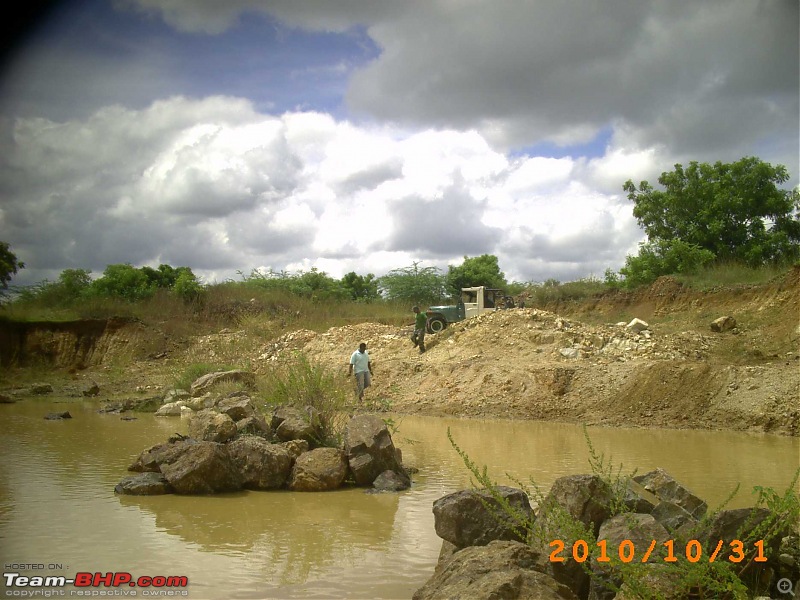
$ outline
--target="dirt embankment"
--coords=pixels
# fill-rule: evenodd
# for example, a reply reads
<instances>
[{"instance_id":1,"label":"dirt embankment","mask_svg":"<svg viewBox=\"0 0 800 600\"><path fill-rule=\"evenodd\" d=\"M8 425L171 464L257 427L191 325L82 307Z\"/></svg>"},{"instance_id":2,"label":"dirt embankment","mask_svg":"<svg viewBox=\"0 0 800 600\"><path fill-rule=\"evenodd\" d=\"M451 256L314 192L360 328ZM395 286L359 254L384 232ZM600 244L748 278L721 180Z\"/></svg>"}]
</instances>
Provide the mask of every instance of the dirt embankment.
<instances>
[{"instance_id":1,"label":"dirt embankment","mask_svg":"<svg viewBox=\"0 0 800 600\"><path fill-rule=\"evenodd\" d=\"M725 288L700 293L687 289L671 278L662 278L647 289L634 293L615 292L587 301L489 313L451 326L440 334L428 336L428 352L419 356L408 338L412 330L368 323L330 329L322 334L306 330L288 332L276 340L260 340L248 330L230 330L195 338L187 344L165 338L161 331L136 324L105 330L83 364L82 378L104 379L102 353L130 354L129 379L117 385L132 387L169 385L165 374L193 362L236 361L264 374L275 361L291 359L292 352L300 351L323 364L346 373L348 358L361 342L367 342L376 375L367 396L383 409L413 414L536 419L615 425L731 429L800 435L800 268L795 268L782 278L766 285ZM76 345L64 337L51 354L54 363L66 367ZM710 330L711 321L726 314L737 320L736 329L720 333ZM647 321L650 329L637 333L623 325L635 317Z\"/></svg>"}]
</instances>

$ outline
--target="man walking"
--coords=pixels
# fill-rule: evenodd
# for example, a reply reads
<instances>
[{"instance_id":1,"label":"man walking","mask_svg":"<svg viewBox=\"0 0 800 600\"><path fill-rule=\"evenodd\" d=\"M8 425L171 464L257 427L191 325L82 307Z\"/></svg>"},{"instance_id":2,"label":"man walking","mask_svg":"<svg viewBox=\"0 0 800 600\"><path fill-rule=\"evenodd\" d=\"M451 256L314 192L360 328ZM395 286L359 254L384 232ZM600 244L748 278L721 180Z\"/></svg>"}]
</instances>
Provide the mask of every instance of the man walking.
<instances>
[{"instance_id":1,"label":"man walking","mask_svg":"<svg viewBox=\"0 0 800 600\"><path fill-rule=\"evenodd\" d=\"M415 306L411 309L415 314L415 319L414 332L411 339L415 347L418 346L420 354L424 353L426 351L424 343L427 324L427 312L421 312L419 306Z\"/></svg>"},{"instance_id":2,"label":"man walking","mask_svg":"<svg viewBox=\"0 0 800 600\"><path fill-rule=\"evenodd\" d=\"M366 343L360 343L358 350L354 351L350 358L348 376L355 373L358 397L359 401L363 401L364 394L364 390L371 385L371 381L372 369Z\"/></svg>"}]
</instances>

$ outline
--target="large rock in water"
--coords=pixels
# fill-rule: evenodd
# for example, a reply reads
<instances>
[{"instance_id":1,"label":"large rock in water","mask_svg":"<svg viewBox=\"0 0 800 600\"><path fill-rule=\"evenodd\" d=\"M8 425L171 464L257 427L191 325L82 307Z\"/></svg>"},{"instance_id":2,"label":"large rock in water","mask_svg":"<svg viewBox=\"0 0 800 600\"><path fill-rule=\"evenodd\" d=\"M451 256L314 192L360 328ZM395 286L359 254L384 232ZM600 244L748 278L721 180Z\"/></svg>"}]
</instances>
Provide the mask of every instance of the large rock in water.
<instances>
[{"instance_id":1,"label":"large rock in water","mask_svg":"<svg viewBox=\"0 0 800 600\"><path fill-rule=\"evenodd\" d=\"M233 461L237 466L242 477L244 487L251 489L273 489L282 487L286 482L291 474L293 458L288 449L283 446L270 443L262 438L254 436L244 436L228 444L228 451Z\"/></svg>"},{"instance_id":2,"label":"large rock in water","mask_svg":"<svg viewBox=\"0 0 800 600\"><path fill-rule=\"evenodd\" d=\"M503 486L499 486L495 489L508 505L512 506L516 514L516 518L503 511L501 504L491 493L485 490L463 490L449 494L435 501L433 505L436 532L439 537L459 548L486 545L495 540L506 540L525 541L526 533L525 526L529 525L532 511L527 495L521 490Z\"/></svg>"},{"instance_id":3,"label":"large rock in water","mask_svg":"<svg viewBox=\"0 0 800 600\"><path fill-rule=\"evenodd\" d=\"M115 493L126 495L160 495L167 494L172 492L172 488L161 473L149 472L145 472L123 478L115 488Z\"/></svg>"},{"instance_id":4,"label":"large rock in water","mask_svg":"<svg viewBox=\"0 0 800 600\"><path fill-rule=\"evenodd\" d=\"M174 463L189 447L198 443L197 440L187 439L177 441L158 444L142 452L128 468L129 471L142 472L161 472L162 465Z\"/></svg>"},{"instance_id":5,"label":"large rock in water","mask_svg":"<svg viewBox=\"0 0 800 600\"><path fill-rule=\"evenodd\" d=\"M347 460L357 485L371 485L378 476L385 471L390 470L400 474L406 474L398 458L397 451L393 443L386 424L379 418L373 415L359 415L350 420L345 430L345 452L347 456Z\"/></svg>"},{"instance_id":6,"label":"large rock in water","mask_svg":"<svg viewBox=\"0 0 800 600\"><path fill-rule=\"evenodd\" d=\"M588 527L593 526L594 534L598 533L601 523L610 516L610 507L613 494L610 486L597 475L570 475L559 478L555 481L542 504L540 512L540 519L547 515L551 506L558 505L566 510L568 514Z\"/></svg>"},{"instance_id":7,"label":"large rock in water","mask_svg":"<svg viewBox=\"0 0 800 600\"><path fill-rule=\"evenodd\" d=\"M341 486L347 474L347 465L345 457L342 451L337 448L318 448L302 454L296 460L293 468L289 488L295 491L327 491L335 489Z\"/></svg>"},{"instance_id":8,"label":"large rock in water","mask_svg":"<svg viewBox=\"0 0 800 600\"><path fill-rule=\"evenodd\" d=\"M605 540L607 549L613 549L608 554L617 553L624 556L631 543L637 563L641 561L654 539L654 550L649 554L648 563L663 564L658 552L664 542L670 539L670 534L651 514L625 513L615 516L605 521L599 529L598 540ZM623 581L619 567L592 559L591 566L593 573L591 580L589 597L598 600L613 600L616 592Z\"/></svg>"},{"instance_id":9,"label":"large rock in water","mask_svg":"<svg viewBox=\"0 0 800 600\"><path fill-rule=\"evenodd\" d=\"M425 585L414 593L413 600L430 600L447 598L477 600L513 599L538 600L578 600L572 591L549 576L534 570L538 554L530 547L522 543L510 541L495 541L485 546L476 546L465 548L450 557Z\"/></svg>"},{"instance_id":10,"label":"large rock in water","mask_svg":"<svg viewBox=\"0 0 800 600\"><path fill-rule=\"evenodd\" d=\"M234 438L238 431L235 423L228 415L220 413L213 409L205 409L192 415L189 425L189 433L190 437L200 440L224 443Z\"/></svg>"},{"instance_id":11,"label":"large rock in water","mask_svg":"<svg viewBox=\"0 0 800 600\"><path fill-rule=\"evenodd\" d=\"M309 406L304 410L291 406L281 406L276 408L272 415L271 426L279 440L286 442L294 440L304 440L313 445L318 443L321 436L321 419L317 410Z\"/></svg>"},{"instance_id":12,"label":"large rock in water","mask_svg":"<svg viewBox=\"0 0 800 600\"><path fill-rule=\"evenodd\" d=\"M207 494L239 490L242 486L242 477L224 445L213 442L198 442L187 446L185 450L177 460L171 464L165 464L160 467L165 478L178 494Z\"/></svg>"},{"instance_id":13,"label":"large rock in water","mask_svg":"<svg viewBox=\"0 0 800 600\"><path fill-rule=\"evenodd\" d=\"M677 481L663 469L659 468L650 472L633 478L634 481L641 485L649 492L653 494L663 501L669 501L687 511L693 518L698 519L704 516L707 510L707 503L695 495Z\"/></svg>"}]
</instances>

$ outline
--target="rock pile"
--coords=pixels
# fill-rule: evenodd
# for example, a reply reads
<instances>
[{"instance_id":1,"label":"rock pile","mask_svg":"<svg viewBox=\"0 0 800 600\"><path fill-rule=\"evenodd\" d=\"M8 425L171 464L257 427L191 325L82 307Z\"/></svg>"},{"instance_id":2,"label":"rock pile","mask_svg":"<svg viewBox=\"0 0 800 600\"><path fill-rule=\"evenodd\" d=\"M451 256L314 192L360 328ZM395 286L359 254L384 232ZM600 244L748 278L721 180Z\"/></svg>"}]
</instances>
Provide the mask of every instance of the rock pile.
<instances>
[{"instance_id":1,"label":"rock pile","mask_svg":"<svg viewBox=\"0 0 800 600\"><path fill-rule=\"evenodd\" d=\"M734 565L741 584L754 593L776 592L777 582L784 578L795 582L800 575L798 539L790 523L781 523L765 508L726 510L707 516L707 504L660 468L631 480L621 494L597 475L577 475L558 478L536 512L532 510L524 491L500 486L494 490L461 490L433 502L436 533L444 540L436 572L413 596L414 600L448 597L491 598L546 598L604 600L638 598L644 589L668 600L685 599L707 582L685 578L680 566L701 561L708 564L713 560ZM623 501L624 511L613 514L614 498Z\"/></svg>"},{"instance_id":2,"label":"rock pile","mask_svg":"<svg viewBox=\"0 0 800 600\"><path fill-rule=\"evenodd\" d=\"M189 415L188 436L177 436L143 451L128 468L137 474L124 478L114 489L119 494L144 495L172 493L185 494L208 494L246 489L263 490L286 488L296 491L325 491L339 488L347 482L384 491L396 491L410 487L410 480L384 421L372 415L357 415L346 426L343 447L335 448L322 446L323 431L321 417L314 407L299 408L287 406L277 407L267 419L244 391L233 392L222 398L212 396L208 391L195 398L184 392L172 391L166 398L178 398L159 408L155 415ZM214 377L207 376L193 385L194 393L200 393L207 389L210 381L249 380L245 375L228 372Z\"/></svg>"}]
</instances>

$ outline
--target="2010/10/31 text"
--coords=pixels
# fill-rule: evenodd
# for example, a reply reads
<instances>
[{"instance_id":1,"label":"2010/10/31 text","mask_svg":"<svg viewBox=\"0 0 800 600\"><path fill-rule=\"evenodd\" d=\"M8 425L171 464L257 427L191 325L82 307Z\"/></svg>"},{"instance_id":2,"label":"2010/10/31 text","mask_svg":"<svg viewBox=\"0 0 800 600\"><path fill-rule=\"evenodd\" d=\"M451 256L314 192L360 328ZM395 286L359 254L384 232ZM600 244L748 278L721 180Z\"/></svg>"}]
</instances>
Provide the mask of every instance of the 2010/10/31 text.
<instances>
[{"instance_id":1,"label":"2010/10/31 text","mask_svg":"<svg viewBox=\"0 0 800 600\"><path fill-rule=\"evenodd\" d=\"M569 557L581 564L590 558L590 544L582 539L576 540L571 546L571 556L565 557L566 543L560 539L555 539L548 544L553 550L550 554L550 562L565 562ZM654 559L669 563L678 561L681 557L676 554L675 540L668 540L660 544L653 538L639 561L646 564L652 555ZM744 542L740 540L733 540L727 544L720 539L711 553L706 555L708 562L713 563L719 556L722 551L726 549L727 559L733 563L739 563L743 561L747 554ZM683 551L677 549L690 563L696 563L703 560L703 547L700 541L693 539L687 542ZM630 563L637 559L636 548L633 540L625 539L618 545L616 554L621 562ZM609 552L607 540L598 540L594 545L599 551L596 557L597 562L612 562ZM764 540L759 540L752 543L756 553L753 559L756 562L766 562L768 558L764 554ZM656 548L662 546L666 550L653 556Z\"/></svg>"}]
</instances>

